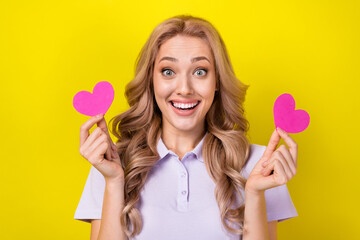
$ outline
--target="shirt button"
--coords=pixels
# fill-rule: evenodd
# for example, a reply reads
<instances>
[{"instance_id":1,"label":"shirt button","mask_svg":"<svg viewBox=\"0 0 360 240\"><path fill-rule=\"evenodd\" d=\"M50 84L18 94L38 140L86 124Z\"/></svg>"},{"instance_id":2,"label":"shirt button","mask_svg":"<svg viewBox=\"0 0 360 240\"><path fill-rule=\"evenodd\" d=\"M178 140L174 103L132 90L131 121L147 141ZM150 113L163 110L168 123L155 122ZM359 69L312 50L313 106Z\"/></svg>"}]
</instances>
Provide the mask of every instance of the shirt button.
<instances>
[{"instance_id":1,"label":"shirt button","mask_svg":"<svg viewBox=\"0 0 360 240\"><path fill-rule=\"evenodd\" d=\"M181 176L183 178L187 175L184 173L182 173Z\"/></svg>"},{"instance_id":2,"label":"shirt button","mask_svg":"<svg viewBox=\"0 0 360 240\"><path fill-rule=\"evenodd\" d=\"M182 195L185 195L186 193L186 191L182 191Z\"/></svg>"}]
</instances>

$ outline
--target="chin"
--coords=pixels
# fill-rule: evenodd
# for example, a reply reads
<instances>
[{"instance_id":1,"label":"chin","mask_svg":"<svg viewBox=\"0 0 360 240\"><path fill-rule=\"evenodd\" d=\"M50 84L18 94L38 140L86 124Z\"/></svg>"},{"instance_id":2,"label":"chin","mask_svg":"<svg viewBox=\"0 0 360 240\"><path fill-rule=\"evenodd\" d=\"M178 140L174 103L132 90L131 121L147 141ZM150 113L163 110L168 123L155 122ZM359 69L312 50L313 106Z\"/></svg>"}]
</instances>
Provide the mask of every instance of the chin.
<instances>
[{"instance_id":1,"label":"chin","mask_svg":"<svg viewBox=\"0 0 360 240\"><path fill-rule=\"evenodd\" d=\"M187 120L184 119L184 120L177 119L175 122L172 122L173 127L181 131L194 131L199 130L197 129L204 127L201 125L205 123L203 123L191 121L191 119Z\"/></svg>"}]
</instances>

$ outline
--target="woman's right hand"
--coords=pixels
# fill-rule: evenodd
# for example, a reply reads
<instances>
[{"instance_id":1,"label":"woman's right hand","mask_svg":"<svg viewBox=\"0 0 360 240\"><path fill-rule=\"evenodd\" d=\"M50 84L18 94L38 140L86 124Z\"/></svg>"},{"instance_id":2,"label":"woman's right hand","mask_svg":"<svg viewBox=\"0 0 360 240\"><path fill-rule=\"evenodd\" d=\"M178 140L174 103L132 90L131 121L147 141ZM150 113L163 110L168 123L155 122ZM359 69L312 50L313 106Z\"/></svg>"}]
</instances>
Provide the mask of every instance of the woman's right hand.
<instances>
[{"instance_id":1,"label":"woman's right hand","mask_svg":"<svg viewBox=\"0 0 360 240\"><path fill-rule=\"evenodd\" d=\"M104 118L104 114L100 114L92 117L83 124L80 128L80 154L92 164L104 177L106 181L119 181L123 183L124 179L124 172L120 160L116 145L112 141L108 131L106 122ZM89 136L89 131L96 122L97 126Z\"/></svg>"}]
</instances>

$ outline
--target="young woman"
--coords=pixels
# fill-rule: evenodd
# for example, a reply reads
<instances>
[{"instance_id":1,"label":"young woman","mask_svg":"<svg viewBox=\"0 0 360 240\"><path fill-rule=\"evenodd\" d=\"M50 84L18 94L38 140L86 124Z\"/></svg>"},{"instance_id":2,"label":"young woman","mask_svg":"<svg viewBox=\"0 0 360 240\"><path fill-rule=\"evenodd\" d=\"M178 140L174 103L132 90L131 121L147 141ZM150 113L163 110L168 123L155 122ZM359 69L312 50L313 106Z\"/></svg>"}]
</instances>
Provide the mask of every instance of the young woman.
<instances>
[{"instance_id":1,"label":"young woman","mask_svg":"<svg viewBox=\"0 0 360 240\"><path fill-rule=\"evenodd\" d=\"M74 218L91 223L91 239L197 239L248 239L276 239L277 222L298 216L285 184L297 173L297 143L285 132L275 128L267 146L250 144L246 136L250 123L245 119L243 104L248 86L240 82L235 75L224 42L214 27L207 20L182 14L166 20L154 29L141 51L137 60L135 78L127 85L126 95L130 108L111 119L111 133L118 138L116 145L111 141L104 115L92 117L80 127L80 152L92 165L85 187ZM98 126L90 135L89 130L96 122ZM277 147L281 137L289 148L284 145Z\"/></svg>"}]
</instances>

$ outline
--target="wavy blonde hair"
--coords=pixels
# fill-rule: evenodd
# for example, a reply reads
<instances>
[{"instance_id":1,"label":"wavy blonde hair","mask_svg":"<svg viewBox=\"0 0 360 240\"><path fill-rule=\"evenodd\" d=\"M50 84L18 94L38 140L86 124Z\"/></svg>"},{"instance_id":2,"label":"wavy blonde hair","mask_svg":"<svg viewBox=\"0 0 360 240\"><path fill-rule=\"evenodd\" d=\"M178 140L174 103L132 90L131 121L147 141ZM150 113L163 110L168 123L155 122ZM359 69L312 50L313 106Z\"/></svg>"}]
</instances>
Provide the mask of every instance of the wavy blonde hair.
<instances>
[{"instance_id":1,"label":"wavy blonde hair","mask_svg":"<svg viewBox=\"0 0 360 240\"><path fill-rule=\"evenodd\" d=\"M153 88L153 80L154 62L160 47L165 41L179 34L186 36L198 37L206 41L212 50L215 61L215 69L218 91L210 108L205 118L205 128L208 133L204 140L202 151L206 168L210 176L216 184L215 195L220 211L222 222L226 229L234 233L241 234L243 229L244 203L236 208L231 208L236 198L237 193L242 200L239 188L244 189L246 180L240 173L248 158L250 150L250 144L246 136L249 127L249 123L244 116L243 104L248 86L238 80L235 75L224 43L218 32L207 20L189 15L179 15L168 19L156 26L140 52L136 60L135 76L131 82L126 86L125 95L129 104L128 110L112 118L109 123L111 133L118 138L117 145L120 158L124 168L125 180L124 190L125 198L125 205L121 215L121 224L127 236L132 237L139 234L142 228L142 220L140 212L135 206L140 197L140 192L144 185L150 170L159 158L156 146L162 131L162 114L155 100ZM239 227L231 227L228 221L239 225Z\"/></svg>"}]
</instances>

